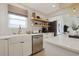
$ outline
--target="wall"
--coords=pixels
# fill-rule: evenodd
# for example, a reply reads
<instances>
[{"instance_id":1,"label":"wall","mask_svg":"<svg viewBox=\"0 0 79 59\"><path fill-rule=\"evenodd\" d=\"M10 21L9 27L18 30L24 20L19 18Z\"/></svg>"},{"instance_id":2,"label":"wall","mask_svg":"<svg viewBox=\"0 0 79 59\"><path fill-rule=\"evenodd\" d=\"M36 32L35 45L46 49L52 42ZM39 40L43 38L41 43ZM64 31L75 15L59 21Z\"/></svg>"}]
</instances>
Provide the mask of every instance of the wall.
<instances>
[{"instance_id":1,"label":"wall","mask_svg":"<svg viewBox=\"0 0 79 59\"><path fill-rule=\"evenodd\" d=\"M7 4L0 4L0 36L6 35L10 34L8 32L8 17L7 12L8 14L7 10L8 12Z\"/></svg>"},{"instance_id":2,"label":"wall","mask_svg":"<svg viewBox=\"0 0 79 59\"><path fill-rule=\"evenodd\" d=\"M8 4L0 4L0 36L9 35L11 35L13 32L14 31L17 32L18 29L15 29L15 30L9 28L8 25ZM27 24L28 22L27 27L28 25L27 29L23 30L23 33L27 32L26 31L39 30L41 28L36 27L32 27L32 23L31 18L32 12L35 11L31 9L31 8L24 6L23 6L20 4L10 4L21 8L22 8L26 10L28 10L28 20ZM43 18L45 18L45 16L40 13L36 11L35 10L36 14ZM13 30L13 31L12 31L12 30Z\"/></svg>"}]
</instances>

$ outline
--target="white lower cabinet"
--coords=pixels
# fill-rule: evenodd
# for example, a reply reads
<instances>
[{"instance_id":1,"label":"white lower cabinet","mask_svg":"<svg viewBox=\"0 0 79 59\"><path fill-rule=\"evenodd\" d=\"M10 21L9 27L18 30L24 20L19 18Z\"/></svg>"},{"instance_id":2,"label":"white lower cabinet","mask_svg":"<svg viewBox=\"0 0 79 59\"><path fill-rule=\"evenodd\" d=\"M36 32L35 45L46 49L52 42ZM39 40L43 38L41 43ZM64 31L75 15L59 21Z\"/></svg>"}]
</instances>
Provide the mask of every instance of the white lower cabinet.
<instances>
[{"instance_id":1,"label":"white lower cabinet","mask_svg":"<svg viewBox=\"0 0 79 59\"><path fill-rule=\"evenodd\" d=\"M22 56L23 55L22 52L22 44L21 43L17 43L15 44L10 44L9 47L9 56Z\"/></svg>"},{"instance_id":2,"label":"white lower cabinet","mask_svg":"<svg viewBox=\"0 0 79 59\"><path fill-rule=\"evenodd\" d=\"M0 41L0 56L7 56L8 54L8 40L7 39L3 39L1 40Z\"/></svg>"},{"instance_id":3,"label":"white lower cabinet","mask_svg":"<svg viewBox=\"0 0 79 59\"><path fill-rule=\"evenodd\" d=\"M9 42L9 55L12 56L26 56L31 55L32 51L32 47L31 42L32 44L31 39L31 37L29 36L21 36L19 37L15 37L10 39ZM16 40L16 41L15 42L15 40Z\"/></svg>"},{"instance_id":4,"label":"white lower cabinet","mask_svg":"<svg viewBox=\"0 0 79 59\"><path fill-rule=\"evenodd\" d=\"M23 55L25 56L33 54L32 53L32 39L31 38L33 37L29 36L27 38L25 37L23 45Z\"/></svg>"},{"instance_id":5,"label":"white lower cabinet","mask_svg":"<svg viewBox=\"0 0 79 59\"><path fill-rule=\"evenodd\" d=\"M16 35L18 36L14 36L8 39L0 39L0 56L27 56L32 54L32 41L31 37L32 39L31 35Z\"/></svg>"}]
</instances>

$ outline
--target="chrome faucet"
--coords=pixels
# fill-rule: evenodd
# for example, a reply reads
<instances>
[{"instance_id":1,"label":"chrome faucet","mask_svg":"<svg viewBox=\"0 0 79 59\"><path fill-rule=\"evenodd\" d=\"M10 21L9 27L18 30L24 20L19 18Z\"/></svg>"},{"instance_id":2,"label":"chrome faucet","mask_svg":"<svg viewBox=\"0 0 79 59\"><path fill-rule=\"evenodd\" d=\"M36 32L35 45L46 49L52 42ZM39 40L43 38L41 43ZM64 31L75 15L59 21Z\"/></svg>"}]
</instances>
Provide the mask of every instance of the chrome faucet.
<instances>
[{"instance_id":1,"label":"chrome faucet","mask_svg":"<svg viewBox=\"0 0 79 59\"><path fill-rule=\"evenodd\" d=\"M22 29L20 25L19 24L18 33L19 34L21 34L21 29Z\"/></svg>"}]
</instances>

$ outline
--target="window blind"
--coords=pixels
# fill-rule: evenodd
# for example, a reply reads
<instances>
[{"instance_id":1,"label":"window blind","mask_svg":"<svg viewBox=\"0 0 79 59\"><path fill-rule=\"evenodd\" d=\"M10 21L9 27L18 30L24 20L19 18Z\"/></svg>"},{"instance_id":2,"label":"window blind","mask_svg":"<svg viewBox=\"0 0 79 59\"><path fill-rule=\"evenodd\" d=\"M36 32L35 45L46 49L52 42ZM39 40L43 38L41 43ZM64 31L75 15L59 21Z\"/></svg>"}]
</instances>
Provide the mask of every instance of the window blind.
<instances>
[{"instance_id":1,"label":"window blind","mask_svg":"<svg viewBox=\"0 0 79 59\"><path fill-rule=\"evenodd\" d=\"M12 5L8 5L8 12L20 15L22 16L26 16L27 18L28 14L28 11L18 7Z\"/></svg>"}]
</instances>

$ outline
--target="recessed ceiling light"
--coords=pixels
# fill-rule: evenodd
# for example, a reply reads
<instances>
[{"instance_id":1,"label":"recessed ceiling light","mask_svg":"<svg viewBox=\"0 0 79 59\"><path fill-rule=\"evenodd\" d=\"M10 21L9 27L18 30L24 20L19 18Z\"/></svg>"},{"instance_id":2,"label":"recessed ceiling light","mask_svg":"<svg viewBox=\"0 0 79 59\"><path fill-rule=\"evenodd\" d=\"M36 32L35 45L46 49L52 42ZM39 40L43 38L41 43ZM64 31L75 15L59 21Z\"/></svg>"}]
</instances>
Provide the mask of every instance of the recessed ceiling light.
<instances>
[{"instance_id":1,"label":"recessed ceiling light","mask_svg":"<svg viewBox=\"0 0 79 59\"><path fill-rule=\"evenodd\" d=\"M52 5L52 7L56 7L56 5Z\"/></svg>"}]
</instances>

